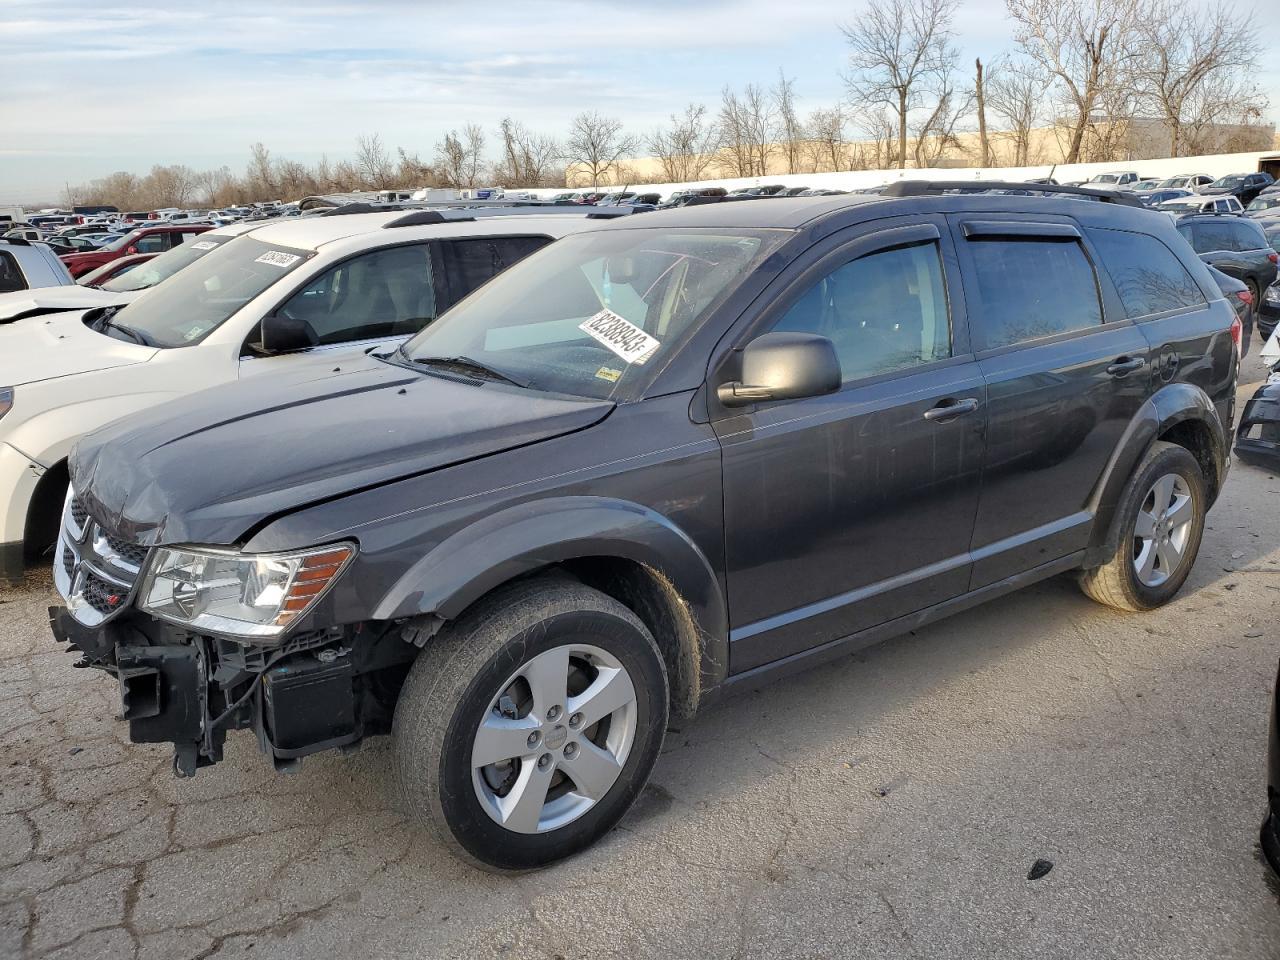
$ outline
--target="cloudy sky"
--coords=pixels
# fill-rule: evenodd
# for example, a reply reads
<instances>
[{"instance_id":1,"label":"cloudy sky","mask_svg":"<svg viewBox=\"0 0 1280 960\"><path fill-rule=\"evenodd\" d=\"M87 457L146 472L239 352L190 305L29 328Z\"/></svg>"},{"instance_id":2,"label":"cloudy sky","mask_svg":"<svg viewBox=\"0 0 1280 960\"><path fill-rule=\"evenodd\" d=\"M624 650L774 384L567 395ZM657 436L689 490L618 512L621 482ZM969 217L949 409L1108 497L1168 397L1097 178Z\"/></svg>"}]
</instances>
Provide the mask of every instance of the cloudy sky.
<instances>
[{"instance_id":1,"label":"cloudy sky","mask_svg":"<svg viewBox=\"0 0 1280 960\"><path fill-rule=\"evenodd\" d=\"M156 162L243 169L251 142L263 141L274 154L306 161L350 156L358 135L379 132L385 144L429 156L444 131L472 120L491 128L506 114L533 128L559 134L574 113L590 108L622 117L631 130L645 131L688 102L715 103L721 87L775 79L780 67L793 79L804 111L841 97L845 46L837 25L855 18L860 3L813 0L494 0L351 0L142 4L92 0L0 0L0 43L5 67L0 109L0 203L57 199L63 186L124 169L143 172ZM1002 0L963 0L957 27L966 64L977 54L989 59L1010 46ZM1280 58L1267 56L1260 81L1271 95L1273 120L1280 114ZM1191 7L1208 7L1213 0L1186 0Z\"/></svg>"}]
</instances>

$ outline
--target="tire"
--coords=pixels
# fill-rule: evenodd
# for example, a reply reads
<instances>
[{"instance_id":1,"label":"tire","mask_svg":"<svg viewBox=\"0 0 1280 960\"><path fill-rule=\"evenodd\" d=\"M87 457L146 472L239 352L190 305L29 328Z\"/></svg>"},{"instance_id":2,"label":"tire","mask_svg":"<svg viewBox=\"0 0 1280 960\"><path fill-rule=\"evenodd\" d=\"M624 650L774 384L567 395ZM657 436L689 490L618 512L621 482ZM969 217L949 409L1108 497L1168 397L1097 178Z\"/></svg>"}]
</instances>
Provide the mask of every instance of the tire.
<instances>
[{"instance_id":1,"label":"tire","mask_svg":"<svg viewBox=\"0 0 1280 960\"><path fill-rule=\"evenodd\" d=\"M610 830L630 808L647 781L662 744L670 708L665 664L651 633L634 613L617 601L566 576L537 578L500 588L430 641L409 672L392 720L394 761L405 806L460 856L487 870L525 870L544 866L584 849ZM633 699L596 722L594 714L624 699L629 689ZM472 764L483 751L509 758L485 765Z\"/></svg>"},{"instance_id":2,"label":"tire","mask_svg":"<svg viewBox=\"0 0 1280 960\"><path fill-rule=\"evenodd\" d=\"M1246 321L1243 325L1242 333L1241 358L1247 357L1251 344L1252 337L1262 305L1259 288L1256 282L1251 279L1246 279L1245 283L1252 298L1252 303L1246 312Z\"/></svg>"},{"instance_id":3,"label":"tire","mask_svg":"<svg viewBox=\"0 0 1280 960\"><path fill-rule=\"evenodd\" d=\"M1147 611L1168 603L1183 585L1194 563L1202 538L1207 507L1206 485L1200 465L1186 448L1158 440L1138 466L1125 488L1116 509L1111 534L1117 545L1115 554L1103 565L1082 572L1079 582L1084 592L1097 602L1125 611ZM1156 482L1172 477L1174 497L1170 504L1178 504L1174 520L1186 516L1185 527L1165 520L1164 537L1159 527L1153 532L1151 554L1143 551L1147 540L1139 535L1140 513L1151 517ZM1166 563L1174 553L1159 549L1162 542L1173 547L1178 556L1176 563ZM1154 556L1154 565L1144 575L1140 568ZM1182 507L1189 507L1189 514L1182 513Z\"/></svg>"}]
</instances>

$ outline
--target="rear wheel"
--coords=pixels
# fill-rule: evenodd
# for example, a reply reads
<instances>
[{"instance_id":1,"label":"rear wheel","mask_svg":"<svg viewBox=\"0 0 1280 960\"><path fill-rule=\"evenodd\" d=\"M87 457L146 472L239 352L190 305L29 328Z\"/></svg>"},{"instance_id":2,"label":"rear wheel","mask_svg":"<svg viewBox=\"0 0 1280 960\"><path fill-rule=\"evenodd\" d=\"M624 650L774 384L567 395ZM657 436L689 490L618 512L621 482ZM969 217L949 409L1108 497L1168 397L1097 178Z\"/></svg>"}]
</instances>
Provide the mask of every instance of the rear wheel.
<instances>
[{"instance_id":1,"label":"rear wheel","mask_svg":"<svg viewBox=\"0 0 1280 960\"><path fill-rule=\"evenodd\" d=\"M553 862L587 847L616 824L642 790L660 750L668 714L667 680L662 658L649 631L633 613L614 599L566 578L529 580L498 591L429 644L409 673L396 708L393 733L396 765L406 806L429 823L452 849L484 868L527 869Z\"/></svg>"},{"instance_id":2,"label":"rear wheel","mask_svg":"<svg viewBox=\"0 0 1280 960\"><path fill-rule=\"evenodd\" d=\"M1166 442L1155 442L1123 491L1114 520L1117 545L1115 554L1102 566L1082 572L1080 582L1085 593L1098 602L1126 611L1144 611L1163 605L1173 598L1188 577L1201 543L1207 506L1204 477L1197 461L1186 448Z\"/></svg>"}]
</instances>

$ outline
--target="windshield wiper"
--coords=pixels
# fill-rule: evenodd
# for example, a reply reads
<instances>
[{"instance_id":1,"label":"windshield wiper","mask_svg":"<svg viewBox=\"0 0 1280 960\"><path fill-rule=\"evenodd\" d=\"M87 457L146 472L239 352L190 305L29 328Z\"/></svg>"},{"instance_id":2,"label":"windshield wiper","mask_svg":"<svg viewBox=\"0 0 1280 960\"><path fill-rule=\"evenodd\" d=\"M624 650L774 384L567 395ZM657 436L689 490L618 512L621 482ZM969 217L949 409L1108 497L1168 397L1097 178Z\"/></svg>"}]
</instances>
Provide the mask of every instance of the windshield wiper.
<instances>
[{"instance_id":1,"label":"windshield wiper","mask_svg":"<svg viewBox=\"0 0 1280 960\"><path fill-rule=\"evenodd\" d=\"M122 305L102 308L102 312L91 327L98 333L104 333L109 329L114 329L126 335L140 345L155 346L154 342L145 334L140 331L128 326L114 322L112 318L122 309Z\"/></svg>"},{"instance_id":2,"label":"windshield wiper","mask_svg":"<svg viewBox=\"0 0 1280 960\"><path fill-rule=\"evenodd\" d=\"M529 384L473 359L463 356L454 357L418 357L408 358L414 364L452 369L464 373L477 374L486 379L499 380L523 388L527 388ZM401 351L402 355L407 357L407 354Z\"/></svg>"}]
</instances>

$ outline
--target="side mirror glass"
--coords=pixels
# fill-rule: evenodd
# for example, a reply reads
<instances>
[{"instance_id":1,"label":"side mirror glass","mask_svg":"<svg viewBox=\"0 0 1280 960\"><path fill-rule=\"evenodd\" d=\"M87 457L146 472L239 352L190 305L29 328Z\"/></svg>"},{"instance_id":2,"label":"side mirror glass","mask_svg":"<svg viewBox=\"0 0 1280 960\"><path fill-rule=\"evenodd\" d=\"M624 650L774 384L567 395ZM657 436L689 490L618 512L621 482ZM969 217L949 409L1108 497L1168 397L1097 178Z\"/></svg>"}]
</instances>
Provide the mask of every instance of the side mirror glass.
<instances>
[{"instance_id":1,"label":"side mirror glass","mask_svg":"<svg viewBox=\"0 0 1280 960\"><path fill-rule=\"evenodd\" d=\"M316 344L311 329L304 321L279 315L271 315L263 319L261 326L261 345L264 352L274 354L306 349Z\"/></svg>"},{"instance_id":2,"label":"side mirror glass","mask_svg":"<svg viewBox=\"0 0 1280 960\"><path fill-rule=\"evenodd\" d=\"M125 253L128 255L133 255L139 253L138 249L135 245L131 245L126 249Z\"/></svg>"},{"instance_id":3,"label":"side mirror glass","mask_svg":"<svg viewBox=\"0 0 1280 960\"><path fill-rule=\"evenodd\" d=\"M834 345L828 338L812 334L775 332L760 336L746 346L741 355L741 379L724 383L717 388L717 395L723 405L730 407L743 406L762 401L796 399L827 394L838 390L842 382L841 368Z\"/></svg>"}]
</instances>

